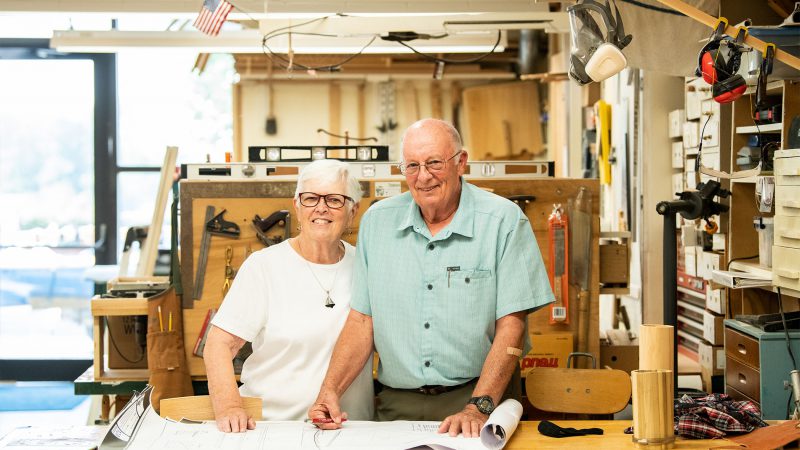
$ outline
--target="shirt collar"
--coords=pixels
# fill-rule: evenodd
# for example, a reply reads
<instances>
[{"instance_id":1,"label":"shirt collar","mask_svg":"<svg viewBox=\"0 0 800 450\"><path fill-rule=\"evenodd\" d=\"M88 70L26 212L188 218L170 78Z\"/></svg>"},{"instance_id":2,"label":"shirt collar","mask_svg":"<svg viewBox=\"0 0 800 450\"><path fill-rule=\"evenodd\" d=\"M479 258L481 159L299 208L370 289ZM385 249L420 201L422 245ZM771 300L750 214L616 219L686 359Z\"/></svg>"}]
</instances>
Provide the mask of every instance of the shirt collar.
<instances>
[{"instance_id":1,"label":"shirt collar","mask_svg":"<svg viewBox=\"0 0 800 450\"><path fill-rule=\"evenodd\" d=\"M455 214L452 220L439 235L443 238L447 238L452 233L456 233L469 238L473 237L474 227L474 195L471 185L467 183L461 178L461 189L459 205ZM397 228L398 231L413 227L415 231L426 234L423 230L427 230L427 226L422 218L420 210L412 196L409 206L404 218Z\"/></svg>"}]
</instances>

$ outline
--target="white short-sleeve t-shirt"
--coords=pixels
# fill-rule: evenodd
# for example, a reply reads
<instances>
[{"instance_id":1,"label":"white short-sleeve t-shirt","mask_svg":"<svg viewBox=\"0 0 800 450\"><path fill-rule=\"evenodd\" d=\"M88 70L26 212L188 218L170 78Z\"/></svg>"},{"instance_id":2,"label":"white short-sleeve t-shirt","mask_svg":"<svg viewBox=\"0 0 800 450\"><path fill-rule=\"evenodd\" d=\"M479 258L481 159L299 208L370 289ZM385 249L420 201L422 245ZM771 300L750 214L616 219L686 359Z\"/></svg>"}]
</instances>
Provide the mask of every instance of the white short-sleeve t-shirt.
<instances>
[{"instance_id":1,"label":"white short-sleeve t-shirt","mask_svg":"<svg viewBox=\"0 0 800 450\"><path fill-rule=\"evenodd\" d=\"M219 310L212 320L212 324L252 343L253 353L245 362L241 374L240 395L263 398L263 420L303 420L317 396L328 367L333 348L350 310L349 306L355 250L353 246L344 241L345 255L340 262L328 265L309 263L290 246L288 240L253 253L242 265ZM352 420L371 420L373 415L373 399L372 362L371 358L341 399L340 405ZM325 307L326 294L320 284L326 289L332 287L329 294L336 305L332 308Z\"/></svg>"}]
</instances>

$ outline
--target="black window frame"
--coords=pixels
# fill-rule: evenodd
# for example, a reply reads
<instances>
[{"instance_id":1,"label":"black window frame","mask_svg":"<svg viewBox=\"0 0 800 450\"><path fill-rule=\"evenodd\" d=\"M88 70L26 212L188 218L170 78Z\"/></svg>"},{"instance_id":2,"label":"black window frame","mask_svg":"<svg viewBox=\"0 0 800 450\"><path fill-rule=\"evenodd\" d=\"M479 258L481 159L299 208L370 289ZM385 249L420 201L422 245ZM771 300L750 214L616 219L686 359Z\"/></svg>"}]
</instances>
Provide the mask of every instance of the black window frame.
<instances>
[{"instance_id":1,"label":"black window frame","mask_svg":"<svg viewBox=\"0 0 800 450\"><path fill-rule=\"evenodd\" d=\"M93 132L94 174L94 218L96 242L94 246L96 265L116 264L117 232L117 176L119 169L116 164L117 158L118 132L117 57L112 53L62 53L50 48L50 39L38 39L2 38L0 42L0 59L33 60L83 59L93 61L94 85L94 128ZM64 359L44 360L8 360L0 360L0 380L35 381L73 381L93 364L93 360L68 360Z\"/></svg>"}]
</instances>

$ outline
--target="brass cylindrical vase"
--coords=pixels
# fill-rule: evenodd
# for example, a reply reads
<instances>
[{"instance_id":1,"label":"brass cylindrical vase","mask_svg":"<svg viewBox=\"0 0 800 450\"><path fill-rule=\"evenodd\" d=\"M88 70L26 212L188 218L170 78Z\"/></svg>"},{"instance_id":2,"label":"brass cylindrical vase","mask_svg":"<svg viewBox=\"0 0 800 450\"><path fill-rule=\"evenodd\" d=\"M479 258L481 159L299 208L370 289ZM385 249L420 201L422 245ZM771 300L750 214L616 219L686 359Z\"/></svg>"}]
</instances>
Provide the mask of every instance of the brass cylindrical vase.
<instances>
[{"instance_id":1,"label":"brass cylindrical vase","mask_svg":"<svg viewBox=\"0 0 800 450\"><path fill-rule=\"evenodd\" d=\"M633 441L637 448L656 449L669 449L673 447L675 438L674 433L674 416L673 403L674 391L672 370L635 370L631 372L633 411Z\"/></svg>"}]
</instances>

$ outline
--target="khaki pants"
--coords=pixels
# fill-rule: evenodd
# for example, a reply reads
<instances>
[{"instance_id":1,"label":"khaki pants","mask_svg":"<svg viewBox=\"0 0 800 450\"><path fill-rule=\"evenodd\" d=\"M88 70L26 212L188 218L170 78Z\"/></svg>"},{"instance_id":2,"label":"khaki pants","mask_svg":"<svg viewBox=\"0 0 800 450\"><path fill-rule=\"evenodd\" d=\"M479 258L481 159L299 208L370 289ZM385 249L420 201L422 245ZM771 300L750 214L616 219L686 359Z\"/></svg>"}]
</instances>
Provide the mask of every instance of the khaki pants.
<instances>
[{"instance_id":1,"label":"khaki pants","mask_svg":"<svg viewBox=\"0 0 800 450\"><path fill-rule=\"evenodd\" d=\"M468 404L478 379L458 389L437 395L427 395L417 392L393 389L385 386L377 396L376 421L382 421L405 420L440 421L451 415L460 411ZM521 400L521 381L519 369L516 369L503 396L503 400L510 398Z\"/></svg>"}]
</instances>

